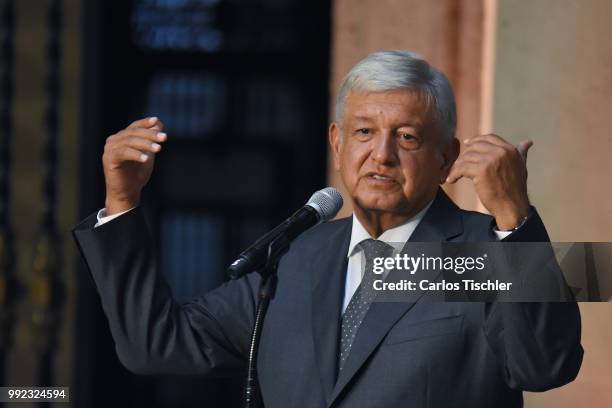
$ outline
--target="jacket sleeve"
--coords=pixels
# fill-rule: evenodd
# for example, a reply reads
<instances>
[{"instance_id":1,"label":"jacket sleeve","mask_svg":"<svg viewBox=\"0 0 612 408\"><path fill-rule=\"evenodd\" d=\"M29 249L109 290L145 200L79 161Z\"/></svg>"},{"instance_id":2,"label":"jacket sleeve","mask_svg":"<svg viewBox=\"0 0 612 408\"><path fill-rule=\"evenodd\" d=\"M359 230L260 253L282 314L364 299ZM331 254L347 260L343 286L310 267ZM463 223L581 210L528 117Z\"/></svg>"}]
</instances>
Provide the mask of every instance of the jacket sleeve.
<instances>
[{"instance_id":1,"label":"jacket sleeve","mask_svg":"<svg viewBox=\"0 0 612 408\"><path fill-rule=\"evenodd\" d=\"M184 304L178 304L173 300L170 290L159 269L153 242L141 208L137 208L95 229L96 215L91 215L73 229L73 236L93 278L114 339L118 356L123 365L131 371L140 374L194 374L233 375L244 369L255 308L255 291L258 286L258 277L253 274L238 280L229 282L204 295Z\"/></svg>"},{"instance_id":2,"label":"jacket sleeve","mask_svg":"<svg viewBox=\"0 0 612 408\"><path fill-rule=\"evenodd\" d=\"M485 308L485 333L488 343L500 362L507 383L510 388L527 391L544 391L569 383L577 376L582 362L583 350L580 343L581 333L580 309L574 300L564 302L499 302L487 304ZM505 239L504 242L550 242L546 230L537 212L534 208L524 225Z\"/></svg>"}]
</instances>

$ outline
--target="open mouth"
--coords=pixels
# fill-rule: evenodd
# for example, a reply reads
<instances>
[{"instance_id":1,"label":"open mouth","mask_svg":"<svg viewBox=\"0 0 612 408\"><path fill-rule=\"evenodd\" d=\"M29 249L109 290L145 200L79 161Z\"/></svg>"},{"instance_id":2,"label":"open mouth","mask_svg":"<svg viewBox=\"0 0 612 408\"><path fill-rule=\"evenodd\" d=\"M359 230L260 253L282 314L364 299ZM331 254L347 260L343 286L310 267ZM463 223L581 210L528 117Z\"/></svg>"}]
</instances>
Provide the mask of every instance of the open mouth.
<instances>
[{"instance_id":1,"label":"open mouth","mask_svg":"<svg viewBox=\"0 0 612 408\"><path fill-rule=\"evenodd\" d=\"M388 175L381 174L377 173L369 173L366 175L366 179L371 183L377 184L378 185L382 185L393 184L396 182L394 178Z\"/></svg>"}]
</instances>

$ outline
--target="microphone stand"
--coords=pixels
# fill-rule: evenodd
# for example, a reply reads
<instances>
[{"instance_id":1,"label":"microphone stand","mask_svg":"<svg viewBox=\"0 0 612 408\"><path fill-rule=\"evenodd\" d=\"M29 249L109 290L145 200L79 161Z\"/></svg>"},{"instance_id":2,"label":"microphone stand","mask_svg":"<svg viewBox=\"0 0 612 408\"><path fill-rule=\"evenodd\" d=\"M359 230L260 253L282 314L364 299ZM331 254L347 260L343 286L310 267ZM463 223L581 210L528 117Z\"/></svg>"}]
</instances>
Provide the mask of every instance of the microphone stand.
<instances>
[{"instance_id":1,"label":"microphone stand","mask_svg":"<svg viewBox=\"0 0 612 408\"><path fill-rule=\"evenodd\" d=\"M278 262L280 258L287 250L289 246L289 240L285 237L285 233L271 241L268 247L267 259L264 267L258 271L262 278L260 284L258 292L258 302L255 315L255 320L252 332L249 353L247 376L243 396L244 408L263 408L263 402L257 376L257 362L260 339L264 321L270 301L274 296L277 283L277 272Z\"/></svg>"}]
</instances>

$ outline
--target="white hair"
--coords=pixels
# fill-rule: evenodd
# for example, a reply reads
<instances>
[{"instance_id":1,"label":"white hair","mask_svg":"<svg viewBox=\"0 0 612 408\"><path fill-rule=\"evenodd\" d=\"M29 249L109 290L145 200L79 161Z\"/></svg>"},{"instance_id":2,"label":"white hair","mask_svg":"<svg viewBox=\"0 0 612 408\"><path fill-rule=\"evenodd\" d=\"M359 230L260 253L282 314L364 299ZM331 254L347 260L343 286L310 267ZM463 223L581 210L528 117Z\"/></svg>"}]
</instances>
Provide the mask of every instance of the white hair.
<instances>
[{"instance_id":1,"label":"white hair","mask_svg":"<svg viewBox=\"0 0 612 408\"><path fill-rule=\"evenodd\" d=\"M372 53L357 63L348 73L343 80L336 99L335 112L335 120L339 125L342 120L347 96L351 91L362 92L376 92L406 89L417 91L425 100L429 107L433 109L442 132L441 142L448 142L455 136L456 124L456 109L454 96L451 84L445 75L440 71L432 67L419 55L410 51L396 50L386 50Z\"/></svg>"}]
</instances>

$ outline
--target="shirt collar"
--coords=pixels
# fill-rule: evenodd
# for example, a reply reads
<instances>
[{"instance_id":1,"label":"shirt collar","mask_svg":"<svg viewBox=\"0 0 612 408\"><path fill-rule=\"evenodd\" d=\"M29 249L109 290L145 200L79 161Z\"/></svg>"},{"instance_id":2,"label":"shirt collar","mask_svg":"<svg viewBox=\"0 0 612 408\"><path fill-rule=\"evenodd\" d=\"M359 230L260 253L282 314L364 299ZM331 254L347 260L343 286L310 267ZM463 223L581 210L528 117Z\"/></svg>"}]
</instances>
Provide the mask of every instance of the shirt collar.
<instances>
[{"instance_id":1,"label":"shirt collar","mask_svg":"<svg viewBox=\"0 0 612 408\"><path fill-rule=\"evenodd\" d=\"M400 225L385 231L376 239L388 243L403 243L408 240L418 225L433 202L432 199L425 207L414 216L402 224ZM348 250L347 257L349 257L359 250L356 248L358 244L367 239L373 239L353 212L353 219L350 244Z\"/></svg>"}]
</instances>

